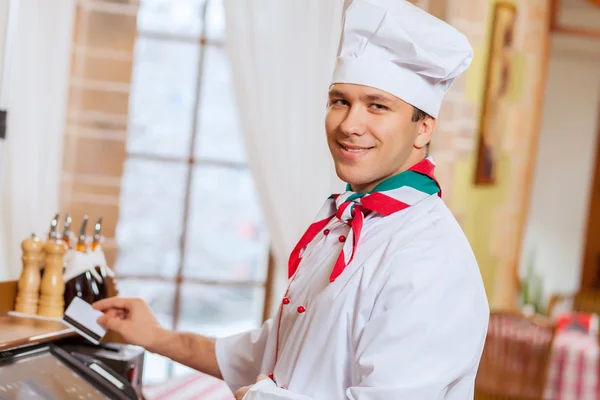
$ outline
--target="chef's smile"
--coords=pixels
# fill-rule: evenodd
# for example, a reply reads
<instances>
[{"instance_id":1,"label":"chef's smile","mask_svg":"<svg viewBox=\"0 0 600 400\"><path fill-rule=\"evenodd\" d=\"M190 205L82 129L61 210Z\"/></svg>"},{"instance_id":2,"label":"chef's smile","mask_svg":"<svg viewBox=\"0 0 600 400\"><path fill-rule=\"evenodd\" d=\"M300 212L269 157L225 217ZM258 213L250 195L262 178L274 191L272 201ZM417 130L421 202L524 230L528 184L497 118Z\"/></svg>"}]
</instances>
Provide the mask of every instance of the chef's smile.
<instances>
[{"instance_id":1,"label":"chef's smile","mask_svg":"<svg viewBox=\"0 0 600 400\"><path fill-rule=\"evenodd\" d=\"M352 159L356 159L361 157L365 155L375 148L375 146L361 146L339 142L338 143L340 150L341 154L346 158Z\"/></svg>"}]
</instances>

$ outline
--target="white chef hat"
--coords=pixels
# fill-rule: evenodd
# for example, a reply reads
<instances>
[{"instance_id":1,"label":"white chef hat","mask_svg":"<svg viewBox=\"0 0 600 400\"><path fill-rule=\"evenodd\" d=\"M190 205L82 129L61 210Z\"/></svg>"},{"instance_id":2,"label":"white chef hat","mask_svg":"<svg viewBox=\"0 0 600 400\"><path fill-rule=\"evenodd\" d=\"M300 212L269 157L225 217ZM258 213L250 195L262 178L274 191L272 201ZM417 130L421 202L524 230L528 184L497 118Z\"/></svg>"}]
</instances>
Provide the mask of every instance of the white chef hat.
<instances>
[{"instance_id":1,"label":"white chef hat","mask_svg":"<svg viewBox=\"0 0 600 400\"><path fill-rule=\"evenodd\" d=\"M354 0L345 11L342 34L332 83L348 83L369 86L388 92L429 114L433 117L437 118L443 97L456 77L469 68L473 55L473 50L465 36L453 27L404 0Z\"/></svg>"}]
</instances>

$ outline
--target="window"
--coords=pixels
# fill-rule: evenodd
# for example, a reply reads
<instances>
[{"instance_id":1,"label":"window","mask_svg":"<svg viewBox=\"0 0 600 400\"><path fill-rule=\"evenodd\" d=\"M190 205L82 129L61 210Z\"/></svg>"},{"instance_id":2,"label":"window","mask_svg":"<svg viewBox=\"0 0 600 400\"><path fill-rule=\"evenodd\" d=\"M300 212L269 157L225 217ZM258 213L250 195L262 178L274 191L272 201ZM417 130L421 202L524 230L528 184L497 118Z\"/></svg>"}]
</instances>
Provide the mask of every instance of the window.
<instances>
[{"instance_id":1,"label":"window","mask_svg":"<svg viewBox=\"0 0 600 400\"><path fill-rule=\"evenodd\" d=\"M121 184L119 216L115 238L118 251L115 266L120 294L124 296L138 296L147 300L165 327L215 336L227 335L259 326L263 318L268 257L267 233L253 179L248 168L237 113L227 53L224 47L225 21L222 0L140 0L129 101L128 127L124 169ZM163 358L148 354L145 382L161 381L186 369Z\"/></svg>"}]
</instances>

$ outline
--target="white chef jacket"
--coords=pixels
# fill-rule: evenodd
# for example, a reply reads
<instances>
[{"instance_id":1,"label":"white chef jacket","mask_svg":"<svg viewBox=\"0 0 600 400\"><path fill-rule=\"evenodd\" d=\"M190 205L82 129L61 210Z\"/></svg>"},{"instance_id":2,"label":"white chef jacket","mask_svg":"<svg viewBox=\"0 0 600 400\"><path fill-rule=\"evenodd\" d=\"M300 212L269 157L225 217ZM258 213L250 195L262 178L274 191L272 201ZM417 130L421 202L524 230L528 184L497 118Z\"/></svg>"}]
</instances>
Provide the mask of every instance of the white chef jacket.
<instances>
[{"instance_id":1,"label":"white chef jacket","mask_svg":"<svg viewBox=\"0 0 600 400\"><path fill-rule=\"evenodd\" d=\"M259 329L216 340L216 356L223 378L233 392L243 386L255 384L258 374L273 374L274 378L261 381L248 392L243 400L343 400L432 400L437 399L464 400L473 398L474 381L487 332L489 309L480 271L465 235L444 202L435 194L415 205L386 217L372 213L366 217L354 259L333 283L328 279L342 246L340 236L346 236L350 228L334 217L324 232L317 236L307 248L288 292L289 302ZM274 359L279 335L279 352L277 364ZM280 333L277 328L280 319Z\"/></svg>"}]
</instances>

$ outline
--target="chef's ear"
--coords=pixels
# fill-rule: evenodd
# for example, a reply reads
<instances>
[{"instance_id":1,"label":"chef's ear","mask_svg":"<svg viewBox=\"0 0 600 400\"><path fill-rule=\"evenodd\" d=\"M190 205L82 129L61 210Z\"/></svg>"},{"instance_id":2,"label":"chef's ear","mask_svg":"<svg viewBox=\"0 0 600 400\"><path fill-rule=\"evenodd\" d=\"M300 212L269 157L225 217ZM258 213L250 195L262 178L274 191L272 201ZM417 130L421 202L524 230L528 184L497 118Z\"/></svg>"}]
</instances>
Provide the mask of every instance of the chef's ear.
<instances>
[{"instance_id":1,"label":"chef's ear","mask_svg":"<svg viewBox=\"0 0 600 400\"><path fill-rule=\"evenodd\" d=\"M429 152L429 146L431 142L433 134L436 124L436 119L421 111L415 108L413 115L412 121L418 125L417 132L417 136L415 139L414 146L419 149L426 148Z\"/></svg>"}]
</instances>

